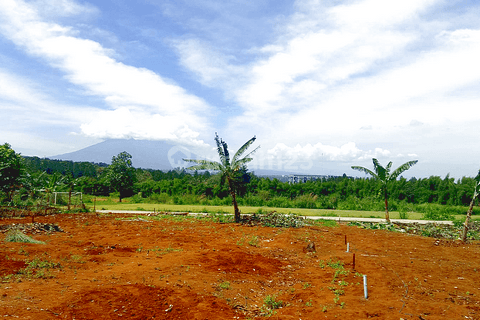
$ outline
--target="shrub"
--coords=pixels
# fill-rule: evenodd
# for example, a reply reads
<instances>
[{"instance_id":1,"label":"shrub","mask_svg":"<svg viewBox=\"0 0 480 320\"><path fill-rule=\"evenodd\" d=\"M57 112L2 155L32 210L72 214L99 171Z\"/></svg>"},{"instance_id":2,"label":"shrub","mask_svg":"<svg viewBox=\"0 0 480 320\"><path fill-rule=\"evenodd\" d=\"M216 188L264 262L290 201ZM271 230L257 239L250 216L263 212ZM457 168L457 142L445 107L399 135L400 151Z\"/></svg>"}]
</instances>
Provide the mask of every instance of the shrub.
<instances>
[{"instance_id":1,"label":"shrub","mask_svg":"<svg viewBox=\"0 0 480 320\"><path fill-rule=\"evenodd\" d=\"M423 213L423 218L427 220L452 220L454 217L455 211L448 207L449 206L443 206L438 204L424 203L426 204L421 204L416 207L417 211Z\"/></svg>"},{"instance_id":2,"label":"shrub","mask_svg":"<svg viewBox=\"0 0 480 320\"><path fill-rule=\"evenodd\" d=\"M165 204L170 203L170 197L167 193L163 193L157 194L159 193L154 193L149 197L152 202L157 203L161 203Z\"/></svg>"},{"instance_id":3,"label":"shrub","mask_svg":"<svg viewBox=\"0 0 480 320\"><path fill-rule=\"evenodd\" d=\"M285 197L279 196L273 198L268 201L267 201L266 205L270 207L274 207L287 208L290 206L290 200Z\"/></svg>"},{"instance_id":4,"label":"shrub","mask_svg":"<svg viewBox=\"0 0 480 320\"><path fill-rule=\"evenodd\" d=\"M292 214L285 214L274 212L263 214L254 214L251 216L245 216L241 219L243 223L252 224L259 224L268 227L281 227L292 228L301 227L306 224L305 219L296 215Z\"/></svg>"},{"instance_id":5,"label":"shrub","mask_svg":"<svg viewBox=\"0 0 480 320\"><path fill-rule=\"evenodd\" d=\"M136 194L133 196L131 198L132 203L143 203L144 201L143 197L142 196L142 192L138 192L140 193Z\"/></svg>"},{"instance_id":6,"label":"shrub","mask_svg":"<svg viewBox=\"0 0 480 320\"><path fill-rule=\"evenodd\" d=\"M295 198L294 203L294 207L299 208L304 208L313 209L317 208L316 203L318 196L311 194L307 194L309 195L302 195Z\"/></svg>"}]
</instances>

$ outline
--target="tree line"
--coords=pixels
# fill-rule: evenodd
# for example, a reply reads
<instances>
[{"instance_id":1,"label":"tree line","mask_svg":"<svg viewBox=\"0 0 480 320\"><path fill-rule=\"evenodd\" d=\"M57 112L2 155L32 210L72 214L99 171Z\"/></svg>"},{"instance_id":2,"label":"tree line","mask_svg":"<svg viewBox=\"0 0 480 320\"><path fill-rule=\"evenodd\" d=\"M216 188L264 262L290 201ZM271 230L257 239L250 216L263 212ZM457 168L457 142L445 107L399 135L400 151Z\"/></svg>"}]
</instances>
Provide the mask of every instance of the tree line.
<instances>
[{"instance_id":1,"label":"tree line","mask_svg":"<svg viewBox=\"0 0 480 320\"><path fill-rule=\"evenodd\" d=\"M36 157L21 157L6 144L0 146L0 200L4 203L26 203L36 201L32 195L41 196L37 191L78 191L88 195L105 196L114 194L121 199L128 197L134 202L153 202L179 204L232 205L232 197L228 182L215 172L179 169L167 171L148 169L134 168L131 156L125 152L113 157L112 164L67 161L43 159ZM275 179L258 176L242 167L237 174L235 190L239 196L237 200L239 205L256 206L383 211L382 181L368 177L350 177L346 175L293 184ZM417 210L427 203L441 206L464 207L470 204L477 181L470 177L455 178L432 176L425 178L413 178L407 179L401 176L388 184L389 210L409 210L413 208ZM19 177L13 180L11 176ZM459 212L465 211L462 207Z\"/></svg>"}]
</instances>

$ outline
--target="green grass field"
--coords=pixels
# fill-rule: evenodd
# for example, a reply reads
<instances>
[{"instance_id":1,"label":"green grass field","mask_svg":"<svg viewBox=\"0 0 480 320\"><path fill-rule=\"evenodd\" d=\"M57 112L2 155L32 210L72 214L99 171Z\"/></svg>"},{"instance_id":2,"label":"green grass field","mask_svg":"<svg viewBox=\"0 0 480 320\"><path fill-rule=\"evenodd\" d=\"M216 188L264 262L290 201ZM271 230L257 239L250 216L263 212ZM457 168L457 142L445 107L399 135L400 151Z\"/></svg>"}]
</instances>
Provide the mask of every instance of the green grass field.
<instances>
[{"instance_id":1,"label":"green grass field","mask_svg":"<svg viewBox=\"0 0 480 320\"><path fill-rule=\"evenodd\" d=\"M107 201L96 201L96 210L134 210L145 211L184 212L207 213L228 213L233 214L234 211L233 206L216 206L194 205L153 204L149 203L122 203ZM259 211L260 209L265 212L275 211L281 213L290 213L305 216L328 216L349 217L372 218L385 218L385 211L364 211L342 210L314 209L288 208L260 207L251 207L241 206L240 209L243 214L254 213ZM421 220L424 214L416 212L410 212L406 214L408 219ZM400 213L394 211L390 213L390 219L400 219ZM456 215L455 220L465 220L465 215ZM472 219L476 220L479 218L472 215ZM93 209L91 205L88 208Z\"/></svg>"}]
</instances>

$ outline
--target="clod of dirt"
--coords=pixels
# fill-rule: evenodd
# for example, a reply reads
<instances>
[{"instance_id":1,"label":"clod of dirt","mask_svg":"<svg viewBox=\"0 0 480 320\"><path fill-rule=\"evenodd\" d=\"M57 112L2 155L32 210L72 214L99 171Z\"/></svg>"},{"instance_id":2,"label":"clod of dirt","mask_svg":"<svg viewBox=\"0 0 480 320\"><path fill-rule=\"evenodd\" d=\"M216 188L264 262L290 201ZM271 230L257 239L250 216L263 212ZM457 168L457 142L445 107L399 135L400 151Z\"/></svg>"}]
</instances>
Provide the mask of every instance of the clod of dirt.
<instances>
[{"instance_id":1,"label":"clod of dirt","mask_svg":"<svg viewBox=\"0 0 480 320\"><path fill-rule=\"evenodd\" d=\"M302 250L305 252L316 252L316 247L314 242L309 242L305 248Z\"/></svg>"}]
</instances>

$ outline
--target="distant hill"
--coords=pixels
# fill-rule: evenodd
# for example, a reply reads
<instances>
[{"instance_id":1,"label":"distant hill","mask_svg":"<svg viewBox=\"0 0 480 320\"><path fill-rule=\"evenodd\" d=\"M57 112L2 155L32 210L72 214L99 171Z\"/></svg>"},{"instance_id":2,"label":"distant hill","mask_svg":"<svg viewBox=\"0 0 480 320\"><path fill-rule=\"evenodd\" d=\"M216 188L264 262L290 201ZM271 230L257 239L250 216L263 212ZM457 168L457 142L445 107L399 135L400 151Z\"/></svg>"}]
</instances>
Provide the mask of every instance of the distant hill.
<instances>
[{"instance_id":1,"label":"distant hill","mask_svg":"<svg viewBox=\"0 0 480 320\"><path fill-rule=\"evenodd\" d=\"M85 148L74 152L48 157L50 159L69 160L77 162L85 161L89 162L110 164L113 157L124 151L128 152L132 157L133 166L137 168L164 170L169 170L185 166L185 162L182 161L183 158L197 158L186 147L170 144L164 141L155 141L124 139L111 139Z\"/></svg>"},{"instance_id":2,"label":"distant hill","mask_svg":"<svg viewBox=\"0 0 480 320\"><path fill-rule=\"evenodd\" d=\"M103 163L110 164L112 157L117 155L121 152L125 151L132 155L133 166L137 168L153 169L166 171L181 167L189 166L190 164L184 162L182 159L187 158L197 159L197 155L193 154L188 147L170 144L164 141L156 141L125 139L111 139L85 148L74 152L48 157L49 159L68 160L76 162L84 162ZM260 176L280 176L290 174L290 172L286 172L275 170L254 169L255 174Z\"/></svg>"}]
</instances>

